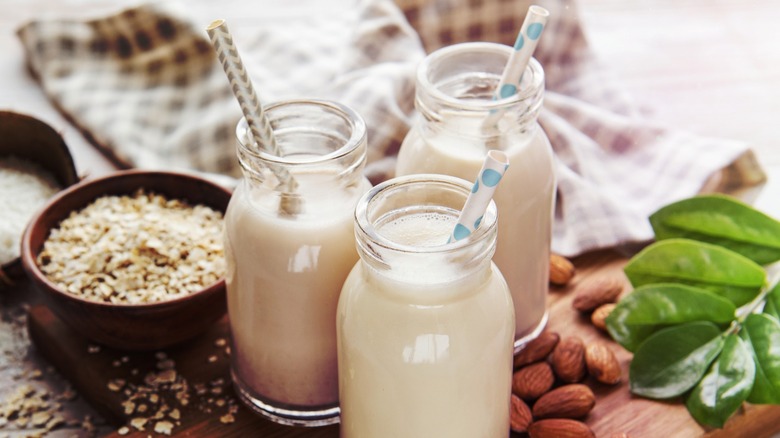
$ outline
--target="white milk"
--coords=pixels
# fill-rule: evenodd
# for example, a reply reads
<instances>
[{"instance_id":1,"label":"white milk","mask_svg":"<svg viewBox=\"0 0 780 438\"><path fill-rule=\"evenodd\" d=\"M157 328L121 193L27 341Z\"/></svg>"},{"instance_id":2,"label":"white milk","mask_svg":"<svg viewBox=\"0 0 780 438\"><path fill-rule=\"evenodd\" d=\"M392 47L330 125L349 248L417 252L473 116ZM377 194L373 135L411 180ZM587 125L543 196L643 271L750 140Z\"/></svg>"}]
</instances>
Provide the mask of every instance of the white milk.
<instances>
[{"instance_id":1,"label":"white milk","mask_svg":"<svg viewBox=\"0 0 780 438\"><path fill-rule=\"evenodd\" d=\"M512 304L506 284L497 268L489 259L482 259L476 267L465 269L459 252L429 254L411 259L404 252L380 251L381 260L391 268L378 270L364 259L355 266L344 285L338 310L341 434L342 438L365 437L379 438L416 437L508 437L514 331ZM421 247L439 246L446 242L455 224L456 215L411 212L399 219L377 224L378 232L394 242Z\"/></svg>"},{"instance_id":2,"label":"white milk","mask_svg":"<svg viewBox=\"0 0 780 438\"><path fill-rule=\"evenodd\" d=\"M502 149L509 157L510 165L493 198L497 205L499 217L497 247L494 260L507 282L513 299L516 318L515 339L534 334L536 329L541 329L546 321L546 297L548 288L551 227L555 185L552 152L549 141L537 123L532 123L525 132L514 130L501 139L501 143L490 145L475 142L474 138L479 137L481 119L463 118L448 120L447 129L441 129L435 134L422 137L417 129L409 132L399 152L396 175L404 175L428 172L452 175L471 181L476 178L488 149L493 148Z\"/></svg>"},{"instance_id":3,"label":"white milk","mask_svg":"<svg viewBox=\"0 0 780 438\"><path fill-rule=\"evenodd\" d=\"M358 197L370 187L367 180L341 191L322 190L322 183L319 177L295 174L303 198L304 212L291 218L278 215L278 195L251 189L244 181L233 194L226 216L226 252L228 260L227 294L233 345L232 354L234 378L247 395L261 402L298 409L305 407L337 407L338 391L335 324L337 303L342 285L348 273L357 260L353 228L353 209Z\"/></svg>"}]
</instances>

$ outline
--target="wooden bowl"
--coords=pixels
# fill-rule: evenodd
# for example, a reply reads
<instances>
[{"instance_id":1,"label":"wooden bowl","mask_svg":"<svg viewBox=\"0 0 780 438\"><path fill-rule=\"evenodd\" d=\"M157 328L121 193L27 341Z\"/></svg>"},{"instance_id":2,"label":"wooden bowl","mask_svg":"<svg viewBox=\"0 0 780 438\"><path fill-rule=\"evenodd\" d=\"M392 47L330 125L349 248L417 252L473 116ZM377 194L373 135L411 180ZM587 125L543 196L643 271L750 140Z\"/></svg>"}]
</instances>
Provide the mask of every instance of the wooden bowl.
<instances>
[{"instance_id":1,"label":"wooden bowl","mask_svg":"<svg viewBox=\"0 0 780 438\"><path fill-rule=\"evenodd\" d=\"M79 179L73 159L67 146L61 135L45 122L27 115L6 111L0 111L0 157L7 157L12 156L38 165L51 174L59 184L62 189L77 183ZM0 279L5 273L9 280L23 276L24 272L22 268L20 257L0 265Z\"/></svg>"},{"instance_id":2,"label":"wooden bowl","mask_svg":"<svg viewBox=\"0 0 780 438\"><path fill-rule=\"evenodd\" d=\"M82 335L97 343L124 350L147 350L163 348L189 339L202 333L226 313L225 278L209 286L183 297L149 304L117 304L92 301L68 292L52 282L42 273L36 261L49 232L73 211L82 209L100 196L130 194L141 188L161 194L168 198L186 200L192 205L202 204L225 213L231 194L229 190L197 176L181 173L131 170L118 172L94 180L86 180L59 193L33 218L22 239L22 264L31 281L41 292L45 302L57 316Z\"/></svg>"}]
</instances>

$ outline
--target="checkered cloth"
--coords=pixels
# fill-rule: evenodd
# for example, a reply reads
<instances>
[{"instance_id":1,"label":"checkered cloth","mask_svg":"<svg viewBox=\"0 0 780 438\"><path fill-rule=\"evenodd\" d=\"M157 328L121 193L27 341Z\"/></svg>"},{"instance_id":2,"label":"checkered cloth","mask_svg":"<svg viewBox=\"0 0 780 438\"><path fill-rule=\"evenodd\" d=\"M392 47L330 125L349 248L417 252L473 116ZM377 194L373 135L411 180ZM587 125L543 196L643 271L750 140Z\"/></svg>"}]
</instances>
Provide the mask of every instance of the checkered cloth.
<instances>
[{"instance_id":1,"label":"checkered cloth","mask_svg":"<svg viewBox=\"0 0 780 438\"><path fill-rule=\"evenodd\" d=\"M35 21L22 26L18 32L31 70L55 105L97 146L126 167L190 169L230 176L240 175L235 154L234 128L241 112L206 36L203 23L197 23L184 11L163 2L123 11L113 16L90 21ZM589 50L572 0L535 0L552 14L535 55L545 68L547 91L540 122L554 146L557 161L558 195L552 250L570 256L595 249L652 239L647 216L662 205L699 192L709 180L709 188L720 190L757 183L765 178L750 152L743 143L699 137L648 123L629 97L613 86L608 75ZM392 177L395 155L414 118L414 82L416 66L426 53L446 45L475 40L492 41L512 45L530 2L523 0L358 0L357 7L255 22L250 26L231 26L238 47L263 102L296 97L315 97L337 100L356 109L369 125L369 177L374 183Z\"/></svg>"}]
</instances>

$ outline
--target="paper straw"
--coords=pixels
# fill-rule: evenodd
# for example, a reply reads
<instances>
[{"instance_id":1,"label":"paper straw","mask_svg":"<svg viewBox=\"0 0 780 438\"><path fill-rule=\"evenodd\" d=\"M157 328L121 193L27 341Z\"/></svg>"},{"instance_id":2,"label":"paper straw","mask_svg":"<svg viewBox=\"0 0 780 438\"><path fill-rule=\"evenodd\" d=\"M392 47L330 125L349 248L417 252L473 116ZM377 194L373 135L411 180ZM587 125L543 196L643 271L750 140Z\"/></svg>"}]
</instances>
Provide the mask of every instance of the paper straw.
<instances>
[{"instance_id":1,"label":"paper straw","mask_svg":"<svg viewBox=\"0 0 780 438\"><path fill-rule=\"evenodd\" d=\"M232 91L239 103L254 140L258 146L278 156L283 156L276 142L271 126L238 52L225 20L219 19L212 22L206 29L218 57L230 83ZM287 192L282 193L280 208L285 213L294 214L300 210L300 197L291 193L297 189L297 183L290 173L285 169L280 167L273 167L273 172L280 181L280 185L286 188Z\"/></svg>"},{"instance_id":2,"label":"paper straw","mask_svg":"<svg viewBox=\"0 0 780 438\"><path fill-rule=\"evenodd\" d=\"M472 233L479 225L486 210L501 179L509 165L509 161L506 154L498 150L490 150L486 156L478 176L461 212L456 225L447 243L463 239Z\"/></svg>"},{"instance_id":3,"label":"paper straw","mask_svg":"<svg viewBox=\"0 0 780 438\"><path fill-rule=\"evenodd\" d=\"M520 84L522 76L535 50L543 30L549 17L549 11L540 6L532 5L529 9L519 32L514 46L514 50L508 60L499 83L495 91L495 98L500 99L509 97L517 93L520 88Z\"/></svg>"},{"instance_id":4,"label":"paper straw","mask_svg":"<svg viewBox=\"0 0 780 438\"><path fill-rule=\"evenodd\" d=\"M254 138L258 145L272 152L277 156L281 155L275 140L272 129L241 59L225 20L219 19L212 22L206 29L223 68L228 78L233 92L239 103Z\"/></svg>"}]
</instances>

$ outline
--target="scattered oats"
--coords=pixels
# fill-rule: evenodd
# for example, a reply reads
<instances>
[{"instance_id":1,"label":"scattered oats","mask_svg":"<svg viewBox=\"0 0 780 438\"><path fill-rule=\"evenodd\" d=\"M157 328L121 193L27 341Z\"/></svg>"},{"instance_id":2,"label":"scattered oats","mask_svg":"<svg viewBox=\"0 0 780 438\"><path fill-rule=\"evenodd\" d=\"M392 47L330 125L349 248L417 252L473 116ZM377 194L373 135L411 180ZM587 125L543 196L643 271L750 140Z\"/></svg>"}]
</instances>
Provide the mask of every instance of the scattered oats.
<instances>
[{"instance_id":1,"label":"scattered oats","mask_svg":"<svg viewBox=\"0 0 780 438\"><path fill-rule=\"evenodd\" d=\"M51 413L44 411L34 412L30 420L31 426L36 427L40 427L45 425L52 417Z\"/></svg>"},{"instance_id":2,"label":"scattered oats","mask_svg":"<svg viewBox=\"0 0 780 438\"><path fill-rule=\"evenodd\" d=\"M219 378L215 379L210 382L211 386L220 386L224 385L225 382L223 378Z\"/></svg>"},{"instance_id":3,"label":"scattered oats","mask_svg":"<svg viewBox=\"0 0 780 438\"><path fill-rule=\"evenodd\" d=\"M217 395L221 394L223 390L221 387L215 387L211 389L211 393Z\"/></svg>"},{"instance_id":4,"label":"scattered oats","mask_svg":"<svg viewBox=\"0 0 780 438\"><path fill-rule=\"evenodd\" d=\"M208 390L204 384L200 383L196 383L194 386L195 390L197 395L205 395L208 391Z\"/></svg>"},{"instance_id":5,"label":"scattered oats","mask_svg":"<svg viewBox=\"0 0 780 438\"><path fill-rule=\"evenodd\" d=\"M226 339L222 338L219 338L215 340L214 345L217 347L224 347L228 344L227 343Z\"/></svg>"},{"instance_id":6,"label":"scattered oats","mask_svg":"<svg viewBox=\"0 0 780 438\"><path fill-rule=\"evenodd\" d=\"M88 345L87 349L88 353L93 354L100 352L100 346L96 345Z\"/></svg>"},{"instance_id":7,"label":"scattered oats","mask_svg":"<svg viewBox=\"0 0 780 438\"><path fill-rule=\"evenodd\" d=\"M95 426L90 415L85 415L85 416L81 424L81 428L91 435L94 434L95 430Z\"/></svg>"},{"instance_id":8,"label":"scattered oats","mask_svg":"<svg viewBox=\"0 0 780 438\"><path fill-rule=\"evenodd\" d=\"M80 211L75 211L50 233L37 260L43 273L53 282L74 294L93 301L113 303L154 303L185 296L217 281L226 272L222 237L223 218L221 213L201 205L191 206L182 201L139 190L132 196L102 196Z\"/></svg>"},{"instance_id":9,"label":"scattered oats","mask_svg":"<svg viewBox=\"0 0 780 438\"><path fill-rule=\"evenodd\" d=\"M117 431L118 434L123 436L128 434L130 431L130 429L126 426L121 426Z\"/></svg>"},{"instance_id":10,"label":"scattered oats","mask_svg":"<svg viewBox=\"0 0 780 438\"><path fill-rule=\"evenodd\" d=\"M157 433L159 433L167 435L171 435L172 430L174 426L170 421L159 421L155 423L154 430Z\"/></svg>"},{"instance_id":11,"label":"scattered oats","mask_svg":"<svg viewBox=\"0 0 780 438\"><path fill-rule=\"evenodd\" d=\"M131 418L130 425L140 431L144 430L144 428L148 420L145 418L141 417L137 417L132 419Z\"/></svg>"},{"instance_id":12,"label":"scattered oats","mask_svg":"<svg viewBox=\"0 0 780 438\"><path fill-rule=\"evenodd\" d=\"M42 376L43 374L41 370L37 369L34 369L30 374L30 378L34 380L39 380Z\"/></svg>"},{"instance_id":13,"label":"scattered oats","mask_svg":"<svg viewBox=\"0 0 780 438\"><path fill-rule=\"evenodd\" d=\"M227 346L225 349L225 354L228 356L230 356L231 352L230 346Z\"/></svg>"},{"instance_id":14,"label":"scattered oats","mask_svg":"<svg viewBox=\"0 0 780 438\"><path fill-rule=\"evenodd\" d=\"M127 400L123 402L122 401L122 406L124 409L124 414L126 415L130 415L134 413L136 405L135 404L132 400Z\"/></svg>"},{"instance_id":15,"label":"scattered oats","mask_svg":"<svg viewBox=\"0 0 780 438\"><path fill-rule=\"evenodd\" d=\"M175 370L171 369L167 369L162 371L156 375L157 383L172 383L176 381L177 374Z\"/></svg>"},{"instance_id":16,"label":"scattered oats","mask_svg":"<svg viewBox=\"0 0 780 438\"><path fill-rule=\"evenodd\" d=\"M181 419L181 415L179 409L177 408L175 408L168 413L169 417L175 420L179 420Z\"/></svg>"},{"instance_id":17,"label":"scattered oats","mask_svg":"<svg viewBox=\"0 0 780 438\"><path fill-rule=\"evenodd\" d=\"M136 376L139 374L139 370L137 368L133 368L130 372L131 375Z\"/></svg>"},{"instance_id":18,"label":"scattered oats","mask_svg":"<svg viewBox=\"0 0 780 438\"><path fill-rule=\"evenodd\" d=\"M230 413L223 415L220 418L220 422L224 424L229 424L235 422L235 417Z\"/></svg>"},{"instance_id":19,"label":"scattered oats","mask_svg":"<svg viewBox=\"0 0 780 438\"><path fill-rule=\"evenodd\" d=\"M215 403L218 407L221 407L225 405L225 400L221 398L219 399L217 399Z\"/></svg>"},{"instance_id":20,"label":"scattered oats","mask_svg":"<svg viewBox=\"0 0 780 438\"><path fill-rule=\"evenodd\" d=\"M45 426L46 431L50 431L64 424L65 424L65 420L63 417L59 415L55 415L49 420Z\"/></svg>"},{"instance_id":21,"label":"scattered oats","mask_svg":"<svg viewBox=\"0 0 780 438\"><path fill-rule=\"evenodd\" d=\"M126 382L124 379L118 378L116 379L112 379L112 380L108 382L107 386L110 391L114 392L118 392L125 386Z\"/></svg>"},{"instance_id":22,"label":"scattered oats","mask_svg":"<svg viewBox=\"0 0 780 438\"><path fill-rule=\"evenodd\" d=\"M122 363L121 362L120 360L115 360L112 362L112 366L115 367L120 367Z\"/></svg>"},{"instance_id":23,"label":"scattered oats","mask_svg":"<svg viewBox=\"0 0 780 438\"><path fill-rule=\"evenodd\" d=\"M149 402L155 404L157 404L159 400L159 395L155 393L151 393L149 397Z\"/></svg>"},{"instance_id":24,"label":"scattered oats","mask_svg":"<svg viewBox=\"0 0 780 438\"><path fill-rule=\"evenodd\" d=\"M216 355L210 355L207 360L209 362L207 363L212 363L217 362L218 358Z\"/></svg>"},{"instance_id":25,"label":"scattered oats","mask_svg":"<svg viewBox=\"0 0 780 438\"><path fill-rule=\"evenodd\" d=\"M139 406L138 404L136 411L139 413L144 413L148 410L148 406L145 404L140 404Z\"/></svg>"}]
</instances>

